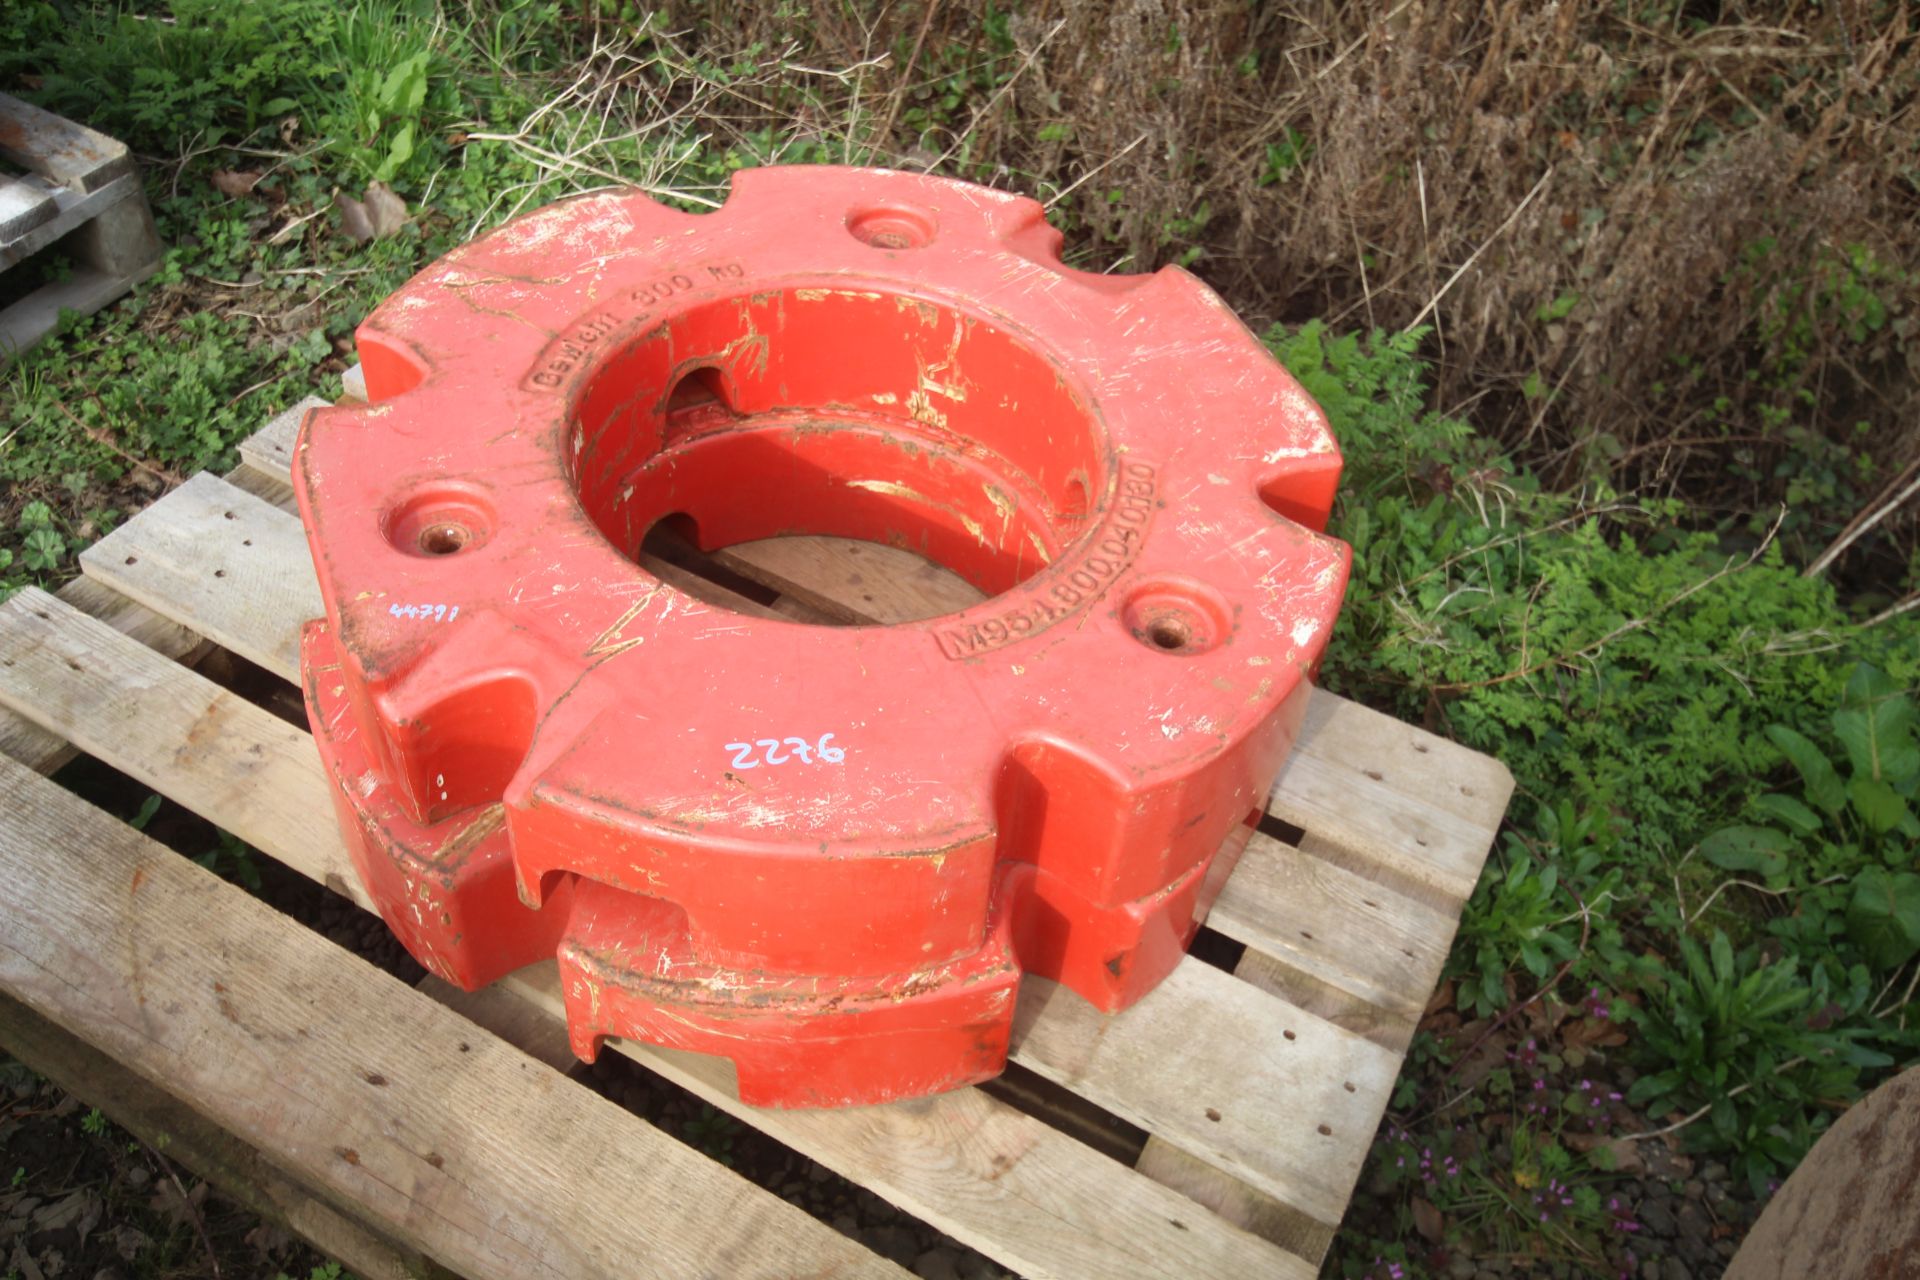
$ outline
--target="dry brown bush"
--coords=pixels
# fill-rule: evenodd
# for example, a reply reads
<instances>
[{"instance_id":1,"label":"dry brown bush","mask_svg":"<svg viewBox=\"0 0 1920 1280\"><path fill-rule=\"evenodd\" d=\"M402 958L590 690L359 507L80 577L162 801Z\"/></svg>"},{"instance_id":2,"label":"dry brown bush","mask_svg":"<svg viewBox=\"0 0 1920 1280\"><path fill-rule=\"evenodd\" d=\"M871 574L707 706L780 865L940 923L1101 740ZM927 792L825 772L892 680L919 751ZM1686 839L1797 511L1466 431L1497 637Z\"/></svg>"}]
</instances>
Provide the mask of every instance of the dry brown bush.
<instances>
[{"instance_id":1,"label":"dry brown bush","mask_svg":"<svg viewBox=\"0 0 1920 1280\"><path fill-rule=\"evenodd\" d=\"M1250 5L1241 0L1028 0L997 23L972 4L842 2L727 12L689 3L668 15L693 48L757 42L817 66L868 65L834 96L812 93L742 105L730 128L770 127L853 140L889 162L925 164L1053 197L1092 263L1142 270L1202 249L1193 266L1253 320L1324 318L1344 327L1431 324L1441 406L1466 413L1559 485L1602 476L1642 494L1676 492L1706 511L1739 514L1791 497L1806 507L1798 549L1808 557L1920 451L1920 260L1920 40L1909 0L1714 4L1700 0L1343 4L1330 0ZM1880 526L1881 551L1911 543L1912 517ZM1268 150L1293 146L1298 162L1275 173ZM1885 312L1866 326L1868 294Z\"/></svg>"}]
</instances>

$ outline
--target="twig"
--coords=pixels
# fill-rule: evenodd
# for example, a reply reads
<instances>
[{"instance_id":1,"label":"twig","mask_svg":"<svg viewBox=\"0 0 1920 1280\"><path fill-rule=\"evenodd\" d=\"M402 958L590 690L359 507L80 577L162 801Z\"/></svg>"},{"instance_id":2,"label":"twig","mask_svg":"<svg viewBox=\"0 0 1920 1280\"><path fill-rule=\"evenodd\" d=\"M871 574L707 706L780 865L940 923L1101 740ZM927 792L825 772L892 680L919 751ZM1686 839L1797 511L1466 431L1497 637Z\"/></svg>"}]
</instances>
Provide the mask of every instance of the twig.
<instances>
[{"instance_id":1,"label":"twig","mask_svg":"<svg viewBox=\"0 0 1920 1280\"><path fill-rule=\"evenodd\" d=\"M890 97L888 114L875 136L877 146L885 148L907 92L905 85L912 75L918 62L934 15L940 4L940 0L926 0L922 21L895 91Z\"/></svg>"},{"instance_id":2,"label":"twig","mask_svg":"<svg viewBox=\"0 0 1920 1280\"><path fill-rule=\"evenodd\" d=\"M1055 22L1034 48L983 108L974 114L965 132L927 168L929 172L938 172L971 137L979 122L988 117L1026 71L1067 24L1067 19L1063 17Z\"/></svg>"},{"instance_id":3,"label":"twig","mask_svg":"<svg viewBox=\"0 0 1920 1280\"><path fill-rule=\"evenodd\" d=\"M1753 1088L1756 1082L1748 1081L1731 1089L1714 1102L1707 1103L1680 1120L1657 1129L1638 1133L1624 1135L1618 1140L1627 1141L1637 1141L1663 1136L1683 1129L1709 1113L1716 1102L1733 1098ZM1777 1065L1770 1074L1778 1075L1809 1060L1805 1056L1799 1056Z\"/></svg>"},{"instance_id":4,"label":"twig","mask_svg":"<svg viewBox=\"0 0 1920 1280\"><path fill-rule=\"evenodd\" d=\"M1734 556L1720 570L1682 589L1646 615L1627 621L1596 640L1576 650L1518 668L1499 676L1477 681L1455 682L1432 686L1433 691L1454 693L1500 685L1515 680L1527 678L1551 667L1589 658L1622 636L1644 628L1686 599L1725 577L1749 567L1757 561L1774 539L1787 512L1784 505L1758 546L1743 560Z\"/></svg>"},{"instance_id":5,"label":"twig","mask_svg":"<svg viewBox=\"0 0 1920 1280\"><path fill-rule=\"evenodd\" d=\"M1903 474L1911 473L1912 477L1909 483L1870 511L1855 519L1849 526L1805 571L1803 577L1817 577L1836 560L1846 549L1872 529L1916 493L1920 493L1920 459L1916 459Z\"/></svg>"},{"instance_id":6,"label":"twig","mask_svg":"<svg viewBox=\"0 0 1920 1280\"><path fill-rule=\"evenodd\" d=\"M1698 922L1721 893L1731 887L1743 887L1769 896L1778 897L1802 891L1797 887L1774 889L1748 881L1735 878L1721 883L1686 921L1688 928ZM1833 875L1816 882L1806 888L1819 887L1845 879L1842 875Z\"/></svg>"},{"instance_id":7,"label":"twig","mask_svg":"<svg viewBox=\"0 0 1920 1280\"><path fill-rule=\"evenodd\" d=\"M1417 328L1457 282L1473 265L1485 250L1507 230L1536 197L1553 175L1555 169L1549 168L1529 192L1500 225L1454 272L1443 286L1427 303L1406 328L1410 329Z\"/></svg>"},{"instance_id":8,"label":"twig","mask_svg":"<svg viewBox=\"0 0 1920 1280\"><path fill-rule=\"evenodd\" d=\"M214 1280L219 1280L222 1274L218 1256L199 1208L193 1201L170 1163L148 1143L136 1137L149 1160L161 1172L165 1174L174 1187L184 1210L188 1215L207 1255L211 1274Z\"/></svg>"},{"instance_id":9,"label":"twig","mask_svg":"<svg viewBox=\"0 0 1920 1280\"><path fill-rule=\"evenodd\" d=\"M1896 602L1869 619L1862 625L1863 629L1870 628L1901 614L1911 611L1920 606L1920 590Z\"/></svg>"},{"instance_id":10,"label":"twig","mask_svg":"<svg viewBox=\"0 0 1920 1280\"><path fill-rule=\"evenodd\" d=\"M1143 131L1134 141L1087 172L1046 201L1044 207L1050 210L1059 202L1093 177L1118 161L1142 144L1151 134Z\"/></svg>"},{"instance_id":11,"label":"twig","mask_svg":"<svg viewBox=\"0 0 1920 1280\"><path fill-rule=\"evenodd\" d=\"M103 429L87 425L56 398L52 404L88 438L108 449L132 467L152 475L171 488L185 483L185 478L165 468L159 467L126 451Z\"/></svg>"}]
</instances>

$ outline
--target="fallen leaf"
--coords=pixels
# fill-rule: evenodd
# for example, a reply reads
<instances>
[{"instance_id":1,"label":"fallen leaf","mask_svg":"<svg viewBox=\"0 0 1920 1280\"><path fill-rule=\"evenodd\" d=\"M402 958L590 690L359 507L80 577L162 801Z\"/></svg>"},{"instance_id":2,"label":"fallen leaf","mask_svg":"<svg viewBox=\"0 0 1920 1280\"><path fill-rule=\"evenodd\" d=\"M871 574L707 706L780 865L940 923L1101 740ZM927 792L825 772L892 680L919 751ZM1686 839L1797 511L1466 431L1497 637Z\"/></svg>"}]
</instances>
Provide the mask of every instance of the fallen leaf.
<instances>
[{"instance_id":1,"label":"fallen leaf","mask_svg":"<svg viewBox=\"0 0 1920 1280\"><path fill-rule=\"evenodd\" d=\"M133 1262L151 1242L150 1237L136 1228L123 1224L106 1229L105 1236L112 1244L115 1251L123 1261Z\"/></svg>"},{"instance_id":2,"label":"fallen leaf","mask_svg":"<svg viewBox=\"0 0 1920 1280\"><path fill-rule=\"evenodd\" d=\"M32 1215L32 1230L36 1232L52 1232L70 1228L75 1232L79 1245L84 1246L87 1238L103 1217L103 1206L99 1195L90 1189L82 1188L36 1209Z\"/></svg>"},{"instance_id":3,"label":"fallen leaf","mask_svg":"<svg viewBox=\"0 0 1920 1280\"><path fill-rule=\"evenodd\" d=\"M209 1185L203 1181L196 1182L183 1201L175 1183L170 1178L156 1184L156 1190L149 1202L149 1209L156 1213L165 1215L179 1225L190 1225L197 1219L199 1207L205 1202Z\"/></svg>"},{"instance_id":4,"label":"fallen leaf","mask_svg":"<svg viewBox=\"0 0 1920 1280\"><path fill-rule=\"evenodd\" d=\"M261 171L242 171L214 170L211 175L212 185L223 194L235 198L243 197L251 193L264 175Z\"/></svg>"},{"instance_id":5,"label":"fallen leaf","mask_svg":"<svg viewBox=\"0 0 1920 1280\"><path fill-rule=\"evenodd\" d=\"M32 1255L27 1252L24 1242L16 1242L7 1264L9 1272L16 1272L25 1280L46 1280L46 1276Z\"/></svg>"},{"instance_id":6,"label":"fallen leaf","mask_svg":"<svg viewBox=\"0 0 1920 1280\"><path fill-rule=\"evenodd\" d=\"M1431 1243L1440 1243L1444 1237L1444 1219L1438 1208L1422 1197L1413 1196L1411 1204L1414 1223L1421 1236Z\"/></svg>"},{"instance_id":7,"label":"fallen leaf","mask_svg":"<svg viewBox=\"0 0 1920 1280\"><path fill-rule=\"evenodd\" d=\"M409 221L409 214L405 202L382 182L372 182L368 187L364 197L365 205L372 217L373 232L376 239L395 233Z\"/></svg>"},{"instance_id":8,"label":"fallen leaf","mask_svg":"<svg viewBox=\"0 0 1920 1280\"><path fill-rule=\"evenodd\" d=\"M342 212L342 230L357 244L391 235L405 225L409 218L405 202L383 183L375 182L369 184L362 201L343 194L336 197Z\"/></svg>"},{"instance_id":9,"label":"fallen leaf","mask_svg":"<svg viewBox=\"0 0 1920 1280\"><path fill-rule=\"evenodd\" d=\"M339 195L336 200L342 212L341 229L355 244L364 244L374 237L372 219L365 205L349 196Z\"/></svg>"},{"instance_id":10,"label":"fallen leaf","mask_svg":"<svg viewBox=\"0 0 1920 1280\"><path fill-rule=\"evenodd\" d=\"M1593 1161L1597 1168L1625 1173L1636 1173L1644 1170L1645 1165L1640 1152L1641 1143L1621 1137L1609 1137L1597 1134L1563 1133L1560 1139L1574 1151L1590 1155L1604 1149L1607 1154Z\"/></svg>"},{"instance_id":11,"label":"fallen leaf","mask_svg":"<svg viewBox=\"0 0 1920 1280\"><path fill-rule=\"evenodd\" d=\"M269 1223L263 1223L247 1233L243 1240L263 1259L276 1259L290 1248L294 1239L286 1229Z\"/></svg>"}]
</instances>

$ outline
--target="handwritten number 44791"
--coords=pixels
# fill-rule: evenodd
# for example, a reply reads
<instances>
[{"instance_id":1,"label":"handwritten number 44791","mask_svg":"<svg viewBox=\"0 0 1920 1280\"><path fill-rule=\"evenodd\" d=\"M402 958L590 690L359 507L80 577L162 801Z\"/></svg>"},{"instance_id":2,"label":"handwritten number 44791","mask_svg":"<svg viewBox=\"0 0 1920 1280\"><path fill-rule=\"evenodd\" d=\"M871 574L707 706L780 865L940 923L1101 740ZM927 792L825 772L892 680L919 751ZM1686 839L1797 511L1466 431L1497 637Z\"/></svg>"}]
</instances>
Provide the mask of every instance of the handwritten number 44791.
<instances>
[{"instance_id":1,"label":"handwritten number 44791","mask_svg":"<svg viewBox=\"0 0 1920 1280\"><path fill-rule=\"evenodd\" d=\"M455 605L450 608L444 604L403 604L395 603L389 605L389 612L392 617L414 620L439 621L451 621L458 617L460 606Z\"/></svg>"},{"instance_id":2,"label":"handwritten number 44791","mask_svg":"<svg viewBox=\"0 0 1920 1280\"><path fill-rule=\"evenodd\" d=\"M725 744L725 749L734 753L732 767L736 769L753 769L764 763L770 766L784 764L796 759L802 764L839 764L845 759L845 748L829 745L835 734L827 733L811 744L804 738L767 739ZM762 758L755 759L756 748Z\"/></svg>"}]
</instances>

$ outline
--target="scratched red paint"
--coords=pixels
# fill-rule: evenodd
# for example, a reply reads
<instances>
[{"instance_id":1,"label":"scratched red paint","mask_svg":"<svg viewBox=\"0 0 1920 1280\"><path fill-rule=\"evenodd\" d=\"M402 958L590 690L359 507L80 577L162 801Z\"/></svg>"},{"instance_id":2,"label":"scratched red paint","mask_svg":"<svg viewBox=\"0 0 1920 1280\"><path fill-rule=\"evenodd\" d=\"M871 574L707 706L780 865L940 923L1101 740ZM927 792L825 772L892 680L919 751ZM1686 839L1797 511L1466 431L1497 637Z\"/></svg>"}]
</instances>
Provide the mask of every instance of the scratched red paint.
<instances>
[{"instance_id":1,"label":"scratched red paint","mask_svg":"<svg viewBox=\"0 0 1920 1280\"><path fill-rule=\"evenodd\" d=\"M685 215L628 192L582 197L525 216L438 262L382 305L358 331L371 405L317 410L305 423L295 475L328 613L304 637L309 705L359 872L385 918L423 963L469 988L557 951L576 1051L617 1034L734 1058L745 1100L798 1107L877 1102L959 1086L1001 1070L1021 972L1049 975L1107 1011L1133 1004L1173 969L1233 864L1293 739L1347 579L1348 548L1321 534L1341 465L1321 412L1214 295L1181 270L1113 277L1069 270L1035 201L948 180L870 170L782 168L743 171L721 212ZM965 612L899 626L827 628L744 616L692 599L634 563L647 529L674 514L706 549L797 531L892 542L939 560L991 595Z\"/></svg>"}]
</instances>

